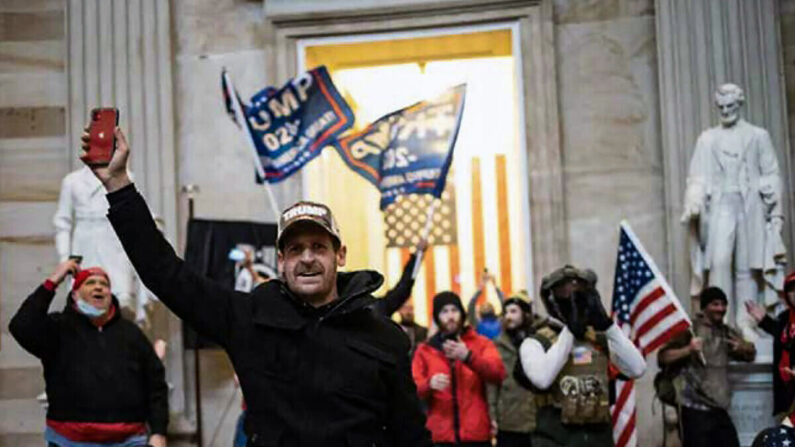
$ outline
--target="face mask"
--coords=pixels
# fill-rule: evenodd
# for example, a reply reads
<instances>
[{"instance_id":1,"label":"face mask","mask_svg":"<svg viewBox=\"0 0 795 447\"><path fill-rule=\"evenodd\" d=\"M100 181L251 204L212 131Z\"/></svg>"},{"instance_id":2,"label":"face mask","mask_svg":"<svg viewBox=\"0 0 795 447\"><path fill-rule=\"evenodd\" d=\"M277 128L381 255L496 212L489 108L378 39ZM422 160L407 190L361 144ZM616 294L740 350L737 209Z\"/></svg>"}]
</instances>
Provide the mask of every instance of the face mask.
<instances>
[{"instance_id":1,"label":"face mask","mask_svg":"<svg viewBox=\"0 0 795 447\"><path fill-rule=\"evenodd\" d=\"M99 309L81 299L77 299L76 302L78 310L83 314L91 318L95 318L103 316L108 310Z\"/></svg>"}]
</instances>

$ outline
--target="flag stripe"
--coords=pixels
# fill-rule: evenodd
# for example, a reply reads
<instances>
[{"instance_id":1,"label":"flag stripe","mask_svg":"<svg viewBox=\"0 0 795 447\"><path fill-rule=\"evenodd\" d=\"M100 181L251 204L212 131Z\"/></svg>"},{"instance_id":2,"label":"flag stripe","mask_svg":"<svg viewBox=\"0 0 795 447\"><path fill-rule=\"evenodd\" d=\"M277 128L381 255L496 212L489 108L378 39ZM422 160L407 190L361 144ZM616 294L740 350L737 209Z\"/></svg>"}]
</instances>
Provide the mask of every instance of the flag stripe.
<instances>
[{"instance_id":1,"label":"flag stripe","mask_svg":"<svg viewBox=\"0 0 795 447\"><path fill-rule=\"evenodd\" d=\"M619 438L616 443L616 447L626 447L630 438L635 432L635 425L636 413L633 411Z\"/></svg>"},{"instance_id":2,"label":"flag stripe","mask_svg":"<svg viewBox=\"0 0 795 447\"><path fill-rule=\"evenodd\" d=\"M676 307L672 302L664 307L650 318L644 321L643 324L638 327L636 334L636 340L640 340L645 334L655 327L660 322L666 317L671 314L676 312Z\"/></svg>"},{"instance_id":3,"label":"flag stripe","mask_svg":"<svg viewBox=\"0 0 795 447\"><path fill-rule=\"evenodd\" d=\"M642 349L649 345L663 334L669 329L684 319L680 313L673 313L665 318L664 320L655 327L648 331L646 334L639 338L632 338L638 347Z\"/></svg>"},{"instance_id":4,"label":"flag stripe","mask_svg":"<svg viewBox=\"0 0 795 447\"><path fill-rule=\"evenodd\" d=\"M665 343L671 338L675 336L680 332L686 330L690 327L690 323L686 320L682 320L669 329L660 336L647 345L643 350L644 357L655 350Z\"/></svg>"},{"instance_id":5,"label":"flag stripe","mask_svg":"<svg viewBox=\"0 0 795 447\"><path fill-rule=\"evenodd\" d=\"M650 293L641 300L631 313L630 318L630 323L634 325L638 316L642 312L655 301L659 298L663 297L665 293L662 287L657 287Z\"/></svg>"},{"instance_id":6,"label":"flag stripe","mask_svg":"<svg viewBox=\"0 0 795 447\"><path fill-rule=\"evenodd\" d=\"M429 320L432 320L432 304L428 304L436 293L436 288L435 279L436 275L435 270L435 260L434 251L431 247L427 252L424 259L425 278L426 278L425 284L426 310Z\"/></svg>"},{"instance_id":7,"label":"flag stripe","mask_svg":"<svg viewBox=\"0 0 795 447\"><path fill-rule=\"evenodd\" d=\"M451 290L457 294L461 294L460 268L459 249L458 244L454 244L449 246L448 255L449 253L450 278Z\"/></svg>"},{"instance_id":8,"label":"flag stripe","mask_svg":"<svg viewBox=\"0 0 795 447\"><path fill-rule=\"evenodd\" d=\"M437 293L441 291L451 290L449 256L449 250L448 246L442 245L431 247L429 249L434 251L434 263L436 291ZM428 299L432 299L432 297L427 297Z\"/></svg>"},{"instance_id":9,"label":"flag stripe","mask_svg":"<svg viewBox=\"0 0 795 447\"><path fill-rule=\"evenodd\" d=\"M614 280L614 290L612 308L612 314L624 334L630 335L644 357L659 347L677 333L690 325L689 319L679 304L677 299L656 266L626 222L621 222ZM634 382L617 380L616 389L619 395L616 404L612 407L613 437L616 447L636 447L638 443L636 425L636 395Z\"/></svg>"},{"instance_id":10,"label":"flag stripe","mask_svg":"<svg viewBox=\"0 0 795 447\"><path fill-rule=\"evenodd\" d=\"M623 384L612 413L612 419L616 420L619 414L623 409L632 391L633 386L632 381L626 382L621 381L623 382Z\"/></svg>"},{"instance_id":11,"label":"flag stripe","mask_svg":"<svg viewBox=\"0 0 795 447\"><path fill-rule=\"evenodd\" d=\"M474 278L478 281L485 267L485 247L484 232L483 207L481 183L480 160L478 157L473 157L471 164L472 212L471 218L473 242ZM478 304L482 303L486 300L487 290L478 298Z\"/></svg>"},{"instance_id":12,"label":"flag stripe","mask_svg":"<svg viewBox=\"0 0 795 447\"><path fill-rule=\"evenodd\" d=\"M500 266L500 286L503 292L509 296L512 292L511 250L510 235L510 226L508 204L508 190L507 181L506 158L504 154L500 154L496 156L496 179L497 211L498 215L497 222L497 229L499 238Z\"/></svg>"}]
</instances>

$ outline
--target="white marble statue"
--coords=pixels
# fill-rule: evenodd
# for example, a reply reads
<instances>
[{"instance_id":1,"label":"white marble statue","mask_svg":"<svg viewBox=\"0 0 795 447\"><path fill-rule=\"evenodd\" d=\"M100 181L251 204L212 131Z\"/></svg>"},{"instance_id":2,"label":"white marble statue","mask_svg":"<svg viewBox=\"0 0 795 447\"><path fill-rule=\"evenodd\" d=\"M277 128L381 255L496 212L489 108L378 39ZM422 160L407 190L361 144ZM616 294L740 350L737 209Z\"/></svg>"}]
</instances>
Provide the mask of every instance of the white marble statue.
<instances>
[{"instance_id":1,"label":"white marble statue","mask_svg":"<svg viewBox=\"0 0 795 447\"><path fill-rule=\"evenodd\" d=\"M150 300L149 294L138 278L106 216L109 207L106 197L106 190L89 168L85 166L66 175L63 179L57 209L53 221L56 229L55 244L60 260L65 260L71 255L83 256L82 267L100 266L108 272L114 293L123 309L127 312L135 315L136 322L143 326L146 322L146 314L145 307Z\"/></svg>"},{"instance_id":2,"label":"white marble statue","mask_svg":"<svg viewBox=\"0 0 795 447\"><path fill-rule=\"evenodd\" d=\"M740 110L745 101L743 89L733 84L723 84L716 90L715 100L720 112L720 125L705 130L699 137L690 163L682 221L690 225L690 251L692 272L691 295L696 296L705 285L720 287L730 297L728 319L732 324L736 324L747 338L755 340L754 324L743 304L746 300L761 301L768 305L776 303L776 290L782 289L785 258L786 253L781 237L783 221L780 171L776 154L767 131L740 118Z\"/></svg>"}]
</instances>

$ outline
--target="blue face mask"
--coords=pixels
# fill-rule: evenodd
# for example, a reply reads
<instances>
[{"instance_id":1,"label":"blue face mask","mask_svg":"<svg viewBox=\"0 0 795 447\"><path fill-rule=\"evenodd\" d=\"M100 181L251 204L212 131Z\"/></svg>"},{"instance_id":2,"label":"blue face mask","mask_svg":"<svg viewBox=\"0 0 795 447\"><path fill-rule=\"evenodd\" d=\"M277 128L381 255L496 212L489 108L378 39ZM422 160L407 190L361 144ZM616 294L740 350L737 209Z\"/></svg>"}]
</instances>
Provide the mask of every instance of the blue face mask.
<instances>
[{"instance_id":1,"label":"blue face mask","mask_svg":"<svg viewBox=\"0 0 795 447\"><path fill-rule=\"evenodd\" d=\"M75 300L79 311L90 318L97 318L103 316L107 311L107 309L99 309L79 298Z\"/></svg>"}]
</instances>

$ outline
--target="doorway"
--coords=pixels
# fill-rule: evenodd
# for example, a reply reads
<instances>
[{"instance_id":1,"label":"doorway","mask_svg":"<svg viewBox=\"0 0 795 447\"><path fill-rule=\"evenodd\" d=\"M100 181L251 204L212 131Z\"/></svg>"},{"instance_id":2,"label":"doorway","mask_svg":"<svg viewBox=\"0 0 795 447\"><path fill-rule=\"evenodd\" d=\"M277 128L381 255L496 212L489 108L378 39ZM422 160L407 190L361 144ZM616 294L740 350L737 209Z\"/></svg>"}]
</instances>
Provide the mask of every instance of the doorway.
<instances>
[{"instance_id":1,"label":"doorway","mask_svg":"<svg viewBox=\"0 0 795 447\"><path fill-rule=\"evenodd\" d=\"M429 250L417 279L412 295L417 321L425 326L430 323L431 299L438 292L450 289L460 294L465 305L479 286L485 268L506 295L532 287L528 173L522 112L523 102L516 26L512 23L474 27L298 40L298 72L323 64L327 67L336 86L354 111L357 131L384 115L423 99L430 99L448 88L466 82L467 88L466 103L448 182L452 190L451 206L454 210L453 228L454 240ZM327 203L336 214L348 252L348 269L369 268L384 273L388 288L397 282L410 249L406 247L388 247L387 232L389 228L379 207L379 192L368 182L349 169L333 149L327 148L316 160L305 167L302 174L304 198ZM494 290L488 287L483 299L496 302Z\"/></svg>"}]
</instances>

